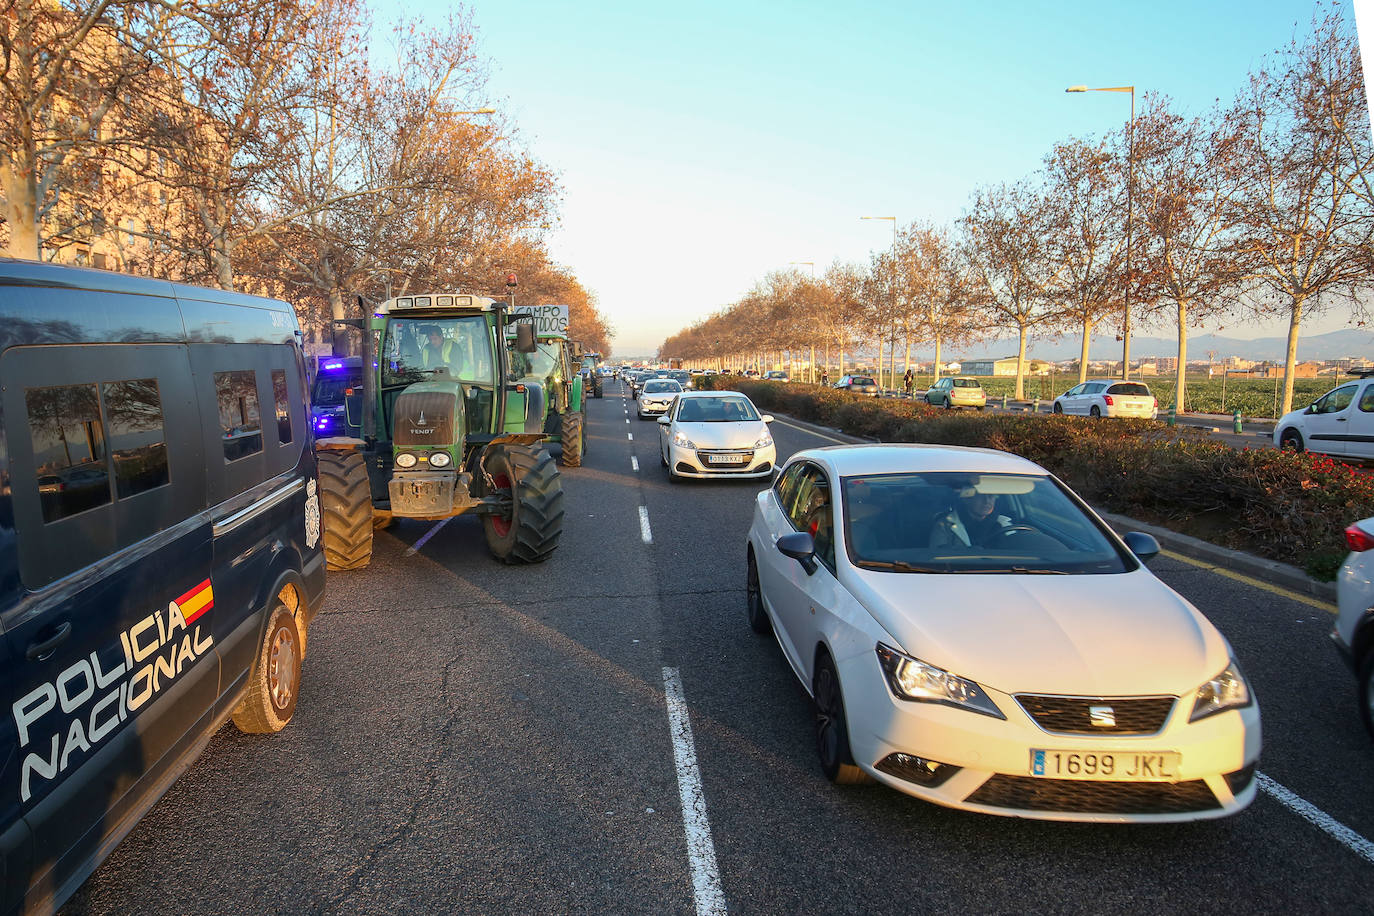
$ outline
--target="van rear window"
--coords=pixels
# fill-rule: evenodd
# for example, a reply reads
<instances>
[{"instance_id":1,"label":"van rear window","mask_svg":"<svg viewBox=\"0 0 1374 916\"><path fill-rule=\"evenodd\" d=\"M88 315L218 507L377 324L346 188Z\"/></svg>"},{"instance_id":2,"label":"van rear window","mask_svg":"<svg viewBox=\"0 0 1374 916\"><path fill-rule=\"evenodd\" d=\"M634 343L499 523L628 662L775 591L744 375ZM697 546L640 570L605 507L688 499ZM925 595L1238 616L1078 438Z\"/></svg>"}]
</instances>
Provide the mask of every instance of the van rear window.
<instances>
[{"instance_id":1,"label":"van rear window","mask_svg":"<svg viewBox=\"0 0 1374 916\"><path fill-rule=\"evenodd\" d=\"M261 424L261 412L258 397L255 371L215 372L214 377L218 402L223 450L225 461L233 461L261 452L263 447Z\"/></svg>"}]
</instances>

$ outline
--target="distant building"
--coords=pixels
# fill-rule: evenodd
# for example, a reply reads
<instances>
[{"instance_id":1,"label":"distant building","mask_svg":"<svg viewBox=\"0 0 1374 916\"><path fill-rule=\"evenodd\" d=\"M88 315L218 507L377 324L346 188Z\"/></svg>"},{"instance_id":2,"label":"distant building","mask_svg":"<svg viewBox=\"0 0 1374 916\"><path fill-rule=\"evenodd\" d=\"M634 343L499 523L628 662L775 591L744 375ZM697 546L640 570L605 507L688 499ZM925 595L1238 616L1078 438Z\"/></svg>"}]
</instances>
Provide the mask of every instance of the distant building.
<instances>
[{"instance_id":1,"label":"distant building","mask_svg":"<svg viewBox=\"0 0 1374 916\"><path fill-rule=\"evenodd\" d=\"M1294 376L1302 378L1314 378L1318 376L1323 368L1323 363L1310 361L1296 364L1294 368ZM1257 371L1265 378L1282 378L1285 374L1285 366L1269 366Z\"/></svg>"},{"instance_id":2,"label":"distant building","mask_svg":"<svg viewBox=\"0 0 1374 916\"><path fill-rule=\"evenodd\" d=\"M961 367L958 371L966 375L981 376L1015 376L1017 371L1017 357L1009 357L1000 359L984 358L962 361ZM1053 371L1053 364L1047 361L1027 358L1025 362L1025 371L1027 375L1045 375Z\"/></svg>"}]
</instances>

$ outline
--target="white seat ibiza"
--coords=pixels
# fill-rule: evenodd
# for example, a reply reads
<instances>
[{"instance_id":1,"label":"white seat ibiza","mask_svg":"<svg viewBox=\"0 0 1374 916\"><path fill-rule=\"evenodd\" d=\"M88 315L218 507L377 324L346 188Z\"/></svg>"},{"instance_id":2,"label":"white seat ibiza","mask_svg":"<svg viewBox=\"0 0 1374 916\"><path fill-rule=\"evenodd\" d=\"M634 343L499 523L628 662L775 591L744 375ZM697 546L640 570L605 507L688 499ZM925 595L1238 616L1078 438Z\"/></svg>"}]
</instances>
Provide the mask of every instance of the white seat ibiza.
<instances>
[{"instance_id":1,"label":"white seat ibiza","mask_svg":"<svg viewBox=\"0 0 1374 916\"><path fill-rule=\"evenodd\" d=\"M1219 817L1237 812L1253 801L1261 738L1259 708L1225 638L1199 611L1144 568L1159 544L1140 532L1119 538L1070 490L1040 467L1013 455L988 450L916 445L864 445L807 450L794 456L757 502L747 546L749 622L757 633L772 629L788 661L815 701L817 749L823 771L836 783L876 779L905 793L946 806L995 814L1056 820L1160 822Z\"/></svg>"}]
</instances>

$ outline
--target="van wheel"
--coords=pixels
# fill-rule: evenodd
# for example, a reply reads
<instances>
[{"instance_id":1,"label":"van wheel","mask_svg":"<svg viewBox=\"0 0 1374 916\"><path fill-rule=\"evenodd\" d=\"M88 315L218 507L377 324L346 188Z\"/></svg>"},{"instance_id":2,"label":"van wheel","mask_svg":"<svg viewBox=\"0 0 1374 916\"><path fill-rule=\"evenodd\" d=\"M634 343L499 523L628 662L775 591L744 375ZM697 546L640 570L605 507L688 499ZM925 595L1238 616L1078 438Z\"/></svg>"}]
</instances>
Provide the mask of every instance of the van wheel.
<instances>
[{"instance_id":1,"label":"van wheel","mask_svg":"<svg viewBox=\"0 0 1374 916\"><path fill-rule=\"evenodd\" d=\"M489 513L481 516L489 549L495 558L505 563L535 563L545 561L556 548L562 532L564 514L561 478L551 456L543 449L512 446L498 446L490 450L485 460L485 469L492 481L493 493L509 495L510 503L507 513Z\"/></svg>"},{"instance_id":2,"label":"van wheel","mask_svg":"<svg viewBox=\"0 0 1374 916\"><path fill-rule=\"evenodd\" d=\"M235 726L242 732L250 734L277 733L289 723L293 715L299 693L304 642L296 619L282 603L274 599L263 639L251 672L247 691L231 715Z\"/></svg>"},{"instance_id":3,"label":"van wheel","mask_svg":"<svg viewBox=\"0 0 1374 916\"><path fill-rule=\"evenodd\" d=\"M1299 452L1304 451L1304 443L1302 435L1298 430L1290 428L1284 431L1280 438L1280 448L1283 450L1289 450Z\"/></svg>"},{"instance_id":4,"label":"van wheel","mask_svg":"<svg viewBox=\"0 0 1374 916\"><path fill-rule=\"evenodd\" d=\"M363 456L359 453L328 450L317 453L323 522L323 547L328 570L346 570L366 567L370 563L373 547L373 527L370 483Z\"/></svg>"},{"instance_id":5,"label":"van wheel","mask_svg":"<svg viewBox=\"0 0 1374 916\"><path fill-rule=\"evenodd\" d=\"M569 467L578 467L582 465L585 446L585 434L584 415L579 412L568 411L562 414L560 426L562 449L562 464Z\"/></svg>"}]
</instances>

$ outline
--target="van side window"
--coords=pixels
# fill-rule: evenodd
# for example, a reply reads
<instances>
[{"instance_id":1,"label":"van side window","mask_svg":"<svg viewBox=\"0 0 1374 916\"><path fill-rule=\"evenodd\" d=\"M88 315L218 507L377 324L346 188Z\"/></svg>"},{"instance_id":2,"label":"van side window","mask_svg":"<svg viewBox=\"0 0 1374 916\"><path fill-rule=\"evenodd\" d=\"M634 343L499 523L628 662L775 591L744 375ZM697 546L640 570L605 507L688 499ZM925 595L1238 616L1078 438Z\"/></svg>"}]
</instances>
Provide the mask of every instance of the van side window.
<instances>
[{"instance_id":1,"label":"van side window","mask_svg":"<svg viewBox=\"0 0 1374 916\"><path fill-rule=\"evenodd\" d=\"M37 475L37 480L44 523L50 523L108 503L112 500L105 460L105 440L96 386L89 384L25 389L25 398Z\"/></svg>"},{"instance_id":2,"label":"van side window","mask_svg":"<svg viewBox=\"0 0 1374 916\"><path fill-rule=\"evenodd\" d=\"M224 457L227 463L261 452L263 447L261 424L261 415L256 384L256 372L249 370L214 373L214 378L218 402Z\"/></svg>"},{"instance_id":3,"label":"van side window","mask_svg":"<svg viewBox=\"0 0 1374 916\"><path fill-rule=\"evenodd\" d=\"M115 472L117 497L122 500L170 483L162 406L156 379L139 379L102 384L102 393Z\"/></svg>"},{"instance_id":4,"label":"van side window","mask_svg":"<svg viewBox=\"0 0 1374 916\"><path fill-rule=\"evenodd\" d=\"M292 440L292 434L290 414L290 404L285 370L272 370L271 374L275 405L275 414L278 432L278 445L288 445Z\"/></svg>"}]
</instances>

